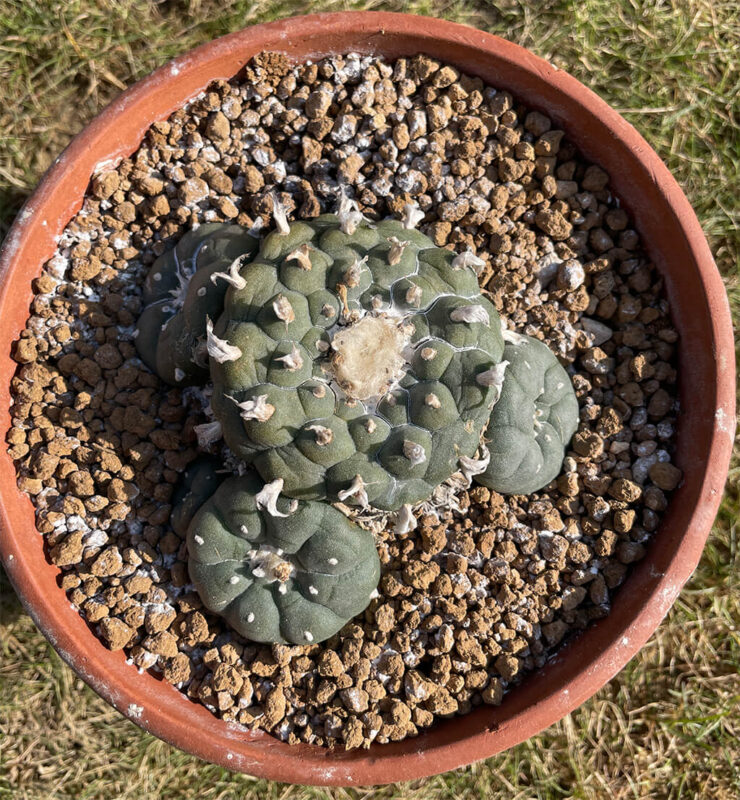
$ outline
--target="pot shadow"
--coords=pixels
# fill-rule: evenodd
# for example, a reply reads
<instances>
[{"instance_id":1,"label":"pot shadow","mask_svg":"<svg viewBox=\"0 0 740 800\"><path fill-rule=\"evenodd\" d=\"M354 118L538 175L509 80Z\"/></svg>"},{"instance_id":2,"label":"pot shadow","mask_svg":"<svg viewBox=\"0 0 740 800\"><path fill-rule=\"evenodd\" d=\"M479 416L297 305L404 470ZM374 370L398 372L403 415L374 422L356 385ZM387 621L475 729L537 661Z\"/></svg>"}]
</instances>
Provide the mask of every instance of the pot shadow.
<instances>
[{"instance_id":1,"label":"pot shadow","mask_svg":"<svg viewBox=\"0 0 740 800\"><path fill-rule=\"evenodd\" d=\"M25 612L21 603L3 567L0 565L0 623L4 625L10 625L23 615Z\"/></svg>"},{"instance_id":2,"label":"pot shadow","mask_svg":"<svg viewBox=\"0 0 740 800\"><path fill-rule=\"evenodd\" d=\"M14 220L28 196L28 192L20 188L6 184L0 186L0 246L1 246ZM25 613L16 593L3 567L0 565L0 624L11 624Z\"/></svg>"},{"instance_id":3,"label":"pot shadow","mask_svg":"<svg viewBox=\"0 0 740 800\"><path fill-rule=\"evenodd\" d=\"M11 225L29 195L28 191L12 185L4 185L0 184L0 246L7 235Z\"/></svg>"}]
</instances>

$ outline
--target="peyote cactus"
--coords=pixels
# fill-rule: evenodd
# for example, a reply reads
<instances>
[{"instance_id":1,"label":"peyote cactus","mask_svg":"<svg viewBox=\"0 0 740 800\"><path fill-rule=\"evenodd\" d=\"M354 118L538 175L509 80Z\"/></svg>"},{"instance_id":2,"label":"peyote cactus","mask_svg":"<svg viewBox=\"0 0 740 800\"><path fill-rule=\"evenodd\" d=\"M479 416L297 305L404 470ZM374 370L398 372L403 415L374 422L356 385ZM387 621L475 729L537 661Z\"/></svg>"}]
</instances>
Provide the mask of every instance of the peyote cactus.
<instances>
[{"instance_id":1,"label":"peyote cactus","mask_svg":"<svg viewBox=\"0 0 740 800\"><path fill-rule=\"evenodd\" d=\"M379 581L380 564L372 534L358 527L328 503L292 501L279 497L280 481L266 486L250 471L243 476L226 479L202 506L188 526L189 573L202 601L209 610L224 617L231 626L245 637L257 642L308 644L325 640L335 633L350 619L365 610Z\"/></svg>"},{"instance_id":2,"label":"peyote cactus","mask_svg":"<svg viewBox=\"0 0 740 800\"><path fill-rule=\"evenodd\" d=\"M475 476L475 480L485 486L505 494L529 494L542 488L557 476L562 466L565 450L578 425L579 409L570 378L555 356L545 344L531 337L507 332L504 352L505 376L500 398L494 407L486 434L491 459L485 472Z\"/></svg>"},{"instance_id":3,"label":"peyote cactus","mask_svg":"<svg viewBox=\"0 0 740 800\"><path fill-rule=\"evenodd\" d=\"M257 248L257 240L236 224L208 223L186 233L173 249L166 252L155 261L145 281L143 299L144 309L137 324L136 347L143 361L167 383L182 386L207 382L208 377L208 356L206 350L207 320L216 318L222 312L224 295L234 277L235 261L238 257L249 258Z\"/></svg>"},{"instance_id":4,"label":"peyote cactus","mask_svg":"<svg viewBox=\"0 0 740 800\"><path fill-rule=\"evenodd\" d=\"M325 498L392 510L424 499L458 468L458 458L473 456L500 389L503 342L497 312L481 294L472 265L479 262L471 253L455 255L412 228L412 220L367 224L356 211L346 208L339 214L291 224L279 219L278 229L265 237L258 256L240 267L233 286L226 292L224 312L207 338L213 384L212 408L228 445L237 456L254 465L266 482L282 479L284 494L301 499Z\"/></svg>"},{"instance_id":5,"label":"peyote cactus","mask_svg":"<svg viewBox=\"0 0 740 800\"><path fill-rule=\"evenodd\" d=\"M170 520L173 530L183 539L186 535L188 526L199 509L214 493L220 484L227 476L218 472L224 470L219 460L211 456L201 456L187 467L182 475L180 484L172 499L172 509Z\"/></svg>"},{"instance_id":6,"label":"peyote cactus","mask_svg":"<svg viewBox=\"0 0 740 800\"><path fill-rule=\"evenodd\" d=\"M410 505L426 498L456 470L499 492L526 494L540 489L556 476L578 420L578 405L567 373L546 346L533 338L502 332L495 308L482 296L473 267L481 263L470 253L455 255L413 229L414 217L371 225L345 203L339 214L289 224L278 206L275 211L277 230L266 237L255 257L256 241L236 225L203 225L156 262L147 280L137 343L142 358L167 382L185 386L212 378L211 421L195 428L201 442L208 445L222 436L236 456L255 466L265 483L252 471L224 480L219 459L204 456L189 467L173 502L172 528L188 542L190 576L205 606L253 642L306 644L326 640L366 607L378 583L381 568L373 537L321 498L399 512L399 530L412 523ZM489 441L487 459L473 459L484 430Z\"/></svg>"}]
</instances>

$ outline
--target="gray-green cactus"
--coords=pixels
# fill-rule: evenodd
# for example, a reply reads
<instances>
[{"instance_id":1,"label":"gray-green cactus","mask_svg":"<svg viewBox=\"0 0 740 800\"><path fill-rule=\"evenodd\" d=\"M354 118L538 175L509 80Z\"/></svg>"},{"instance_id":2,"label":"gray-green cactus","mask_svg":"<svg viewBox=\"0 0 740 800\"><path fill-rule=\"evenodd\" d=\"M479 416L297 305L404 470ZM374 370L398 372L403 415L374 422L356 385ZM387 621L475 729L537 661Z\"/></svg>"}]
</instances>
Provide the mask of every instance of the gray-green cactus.
<instances>
[{"instance_id":1,"label":"gray-green cactus","mask_svg":"<svg viewBox=\"0 0 740 800\"><path fill-rule=\"evenodd\" d=\"M475 476L475 480L485 486L505 494L529 494L542 488L557 476L562 466L565 450L578 425L579 412L577 400L569 376L556 357L545 344L531 337L507 333L503 358L506 365L501 395L492 412L486 435L491 460L485 472Z\"/></svg>"},{"instance_id":2,"label":"gray-green cactus","mask_svg":"<svg viewBox=\"0 0 740 800\"><path fill-rule=\"evenodd\" d=\"M325 640L338 631L346 622L366 608L379 581L380 565L372 534L358 527L328 503L291 501L279 496L280 482L265 486L252 471L243 476L228 478L203 505L189 524L187 532L190 576L206 608L220 615L244 637L257 642L309 644Z\"/></svg>"},{"instance_id":3,"label":"gray-green cactus","mask_svg":"<svg viewBox=\"0 0 740 800\"><path fill-rule=\"evenodd\" d=\"M224 295L228 286L236 280L234 263L241 255L249 259L257 247L257 240L238 225L211 222L186 233L173 248L155 260L144 284L143 300L144 308L137 325L136 346L142 360L167 383L182 386L207 382L209 372L206 345L208 319L215 320L222 311Z\"/></svg>"},{"instance_id":4,"label":"gray-green cactus","mask_svg":"<svg viewBox=\"0 0 740 800\"><path fill-rule=\"evenodd\" d=\"M183 539L186 535L188 526L199 509L214 493L220 484L226 477L222 464L217 458L210 456L201 456L187 467L182 475L179 486L172 499L172 511L170 517L170 522L174 531Z\"/></svg>"},{"instance_id":5,"label":"gray-green cactus","mask_svg":"<svg viewBox=\"0 0 740 800\"><path fill-rule=\"evenodd\" d=\"M472 457L499 391L497 366L504 350L497 312L480 293L471 253L456 256L398 220L366 224L356 211L288 224L285 220L263 240L259 254L238 270L244 286L227 290L224 311L208 339L213 385L212 408L228 445L240 458L253 463L266 482L283 479L285 495L303 499L325 498L392 510L424 499L458 468L459 457Z\"/></svg>"}]
</instances>

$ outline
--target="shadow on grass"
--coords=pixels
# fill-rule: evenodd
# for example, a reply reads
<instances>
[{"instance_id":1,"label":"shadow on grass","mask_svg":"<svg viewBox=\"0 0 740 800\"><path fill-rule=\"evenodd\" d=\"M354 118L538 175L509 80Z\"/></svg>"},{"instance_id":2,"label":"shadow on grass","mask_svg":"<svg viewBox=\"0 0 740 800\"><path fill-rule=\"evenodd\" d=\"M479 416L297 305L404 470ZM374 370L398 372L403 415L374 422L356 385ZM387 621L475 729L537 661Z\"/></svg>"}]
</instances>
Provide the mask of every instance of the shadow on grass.
<instances>
[{"instance_id":1,"label":"shadow on grass","mask_svg":"<svg viewBox=\"0 0 740 800\"><path fill-rule=\"evenodd\" d=\"M26 190L13 186L0 184L0 246L6 237L12 223L29 194ZM3 568L0 566L0 623L9 624L13 622L25 613L21 604Z\"/></svg>"},{"instance_id":2,"label":"shadow on grass","mask_svg":"<svg viewBox=\"0 0 740 800\"><path fill-rule=\"evenodd\" d=\"M5 624L10 624L14 622L25 613L18 597L4 569L0 566L0 623Z\"/></svg>"},{"instance_id":3,"label":"shadow on grass","mask_svg":"<svg viewBox=\"0 0 740 800\"><path fill-rule=\"evenodd\" d=\"M25 201L29 195L28 191L18 187L0 184L0 245L6 236L12 223Z\"/></svg>"}]
</instances>

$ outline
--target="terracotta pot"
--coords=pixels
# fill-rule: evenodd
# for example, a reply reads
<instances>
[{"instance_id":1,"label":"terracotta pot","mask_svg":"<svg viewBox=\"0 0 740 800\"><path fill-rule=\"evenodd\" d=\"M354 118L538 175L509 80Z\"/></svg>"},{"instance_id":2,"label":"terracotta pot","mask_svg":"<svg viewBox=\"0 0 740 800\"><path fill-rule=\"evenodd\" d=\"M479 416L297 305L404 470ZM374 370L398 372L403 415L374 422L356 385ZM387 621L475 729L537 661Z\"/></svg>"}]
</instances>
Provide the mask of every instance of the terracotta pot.
<instances>
[{"instance_id":1,"label":"terracotta pot","mask_svg":"<svg viewBox=\"0 0 740 800\"><path fill-rule=\"evenodd\" d=\"M350 51L381 54L389 58L428 52L495 86L505 88L529 106L550 116L590 159L610 173L613 189L630 211L650 255L664 277L674 321L680 333L680 417L676 461L685 473L648 551L616 595L611 613L563 648L554 659L507 696L501 708L481 707L466 716L445 721L415 739L343 753L306 745L289 746L263 733L247 733L222 721L161 680L126 665L124 653L108 651L66 601L58 584L59 570L47 562L29 498L18 492L13 464L3 447L0 453L0 487L3 502L1 548L5 567L28 613L64 659L102 697L143 728L182 749L228 768L280 781L325 785L377 784L429 776L495 754L534 735L583 703L624 666L658 626L697 564L720 501L733 441L735 384L732 324L723 285L697 220L682 191L653 150L627 122L579 82L518 46L471 28L427 18L387 13L339 13L300 17L251 28L209 43L164 66L124 93L79 134L51 168L16 220L0 257L0 425L3 442L9 424L10 381L17 367L8 354L29 314L32 280L55 249L55 238L79 208L93 171L135 151L150 123L165 118L216 78L229 79L255 54L265 49L283 51L297 61Z\"/></svg>"}]
</instances>

